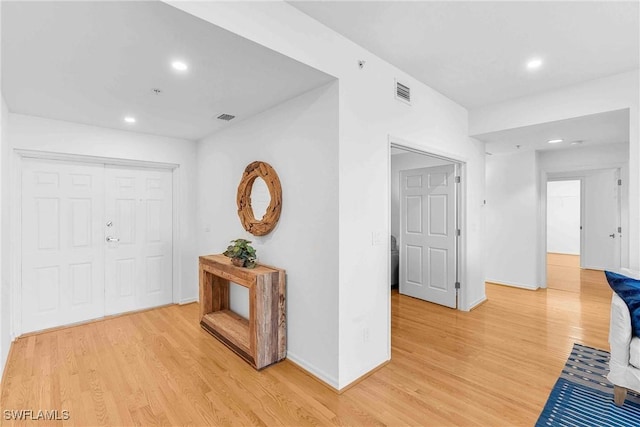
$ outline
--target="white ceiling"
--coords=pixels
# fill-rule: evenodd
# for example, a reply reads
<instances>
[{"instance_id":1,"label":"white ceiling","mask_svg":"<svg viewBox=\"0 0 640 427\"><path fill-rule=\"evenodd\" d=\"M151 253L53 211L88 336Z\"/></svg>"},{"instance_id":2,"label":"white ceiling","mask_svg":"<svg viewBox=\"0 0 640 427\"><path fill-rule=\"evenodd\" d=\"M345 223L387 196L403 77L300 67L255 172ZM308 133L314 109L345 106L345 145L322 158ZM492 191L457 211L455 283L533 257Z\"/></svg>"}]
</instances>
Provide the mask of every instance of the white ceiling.
<instances>
[{"instance_id":1,"label":"white ceiling","mask_svg":"<svg viewBox=\"0 0 640 427\"><path fill-rule=\"evenodd\" d=\"M2 91L12 112L195 140L330 81L334 78L160 2L3 2L2 25ZM469 108L637 68L639 61L638 2L368 2L290 2L295 6ZM550 149L543 134L566 133L565 140L584 139L586 144L628 140L628 126L619 112L479 136L489 143L488 152L514 149L514 138L536 149ZM524 61L534 53L544 58L546 63L535 75L524 71ZM182 75L169 66L176 57L187 61L191 69ZM238 116L230 123L214 118L223 112ZM124 115L134 115L138 122L132 126L123 122ZM161 88L162 94L156 97L151 88Z\"/></svg>"},{"instance_id":2,"label":"white ceiling","mask_svg":"<svg viewBox=\"0 0 640 427\"><path fill-rule=\"evenodd\" d=\"M342 1L288 1L292 5L467 108L474 108L639 68L640 47L639 1L631 1ZM525 62L534 55L544 59L544 65L535 73L527 72Z\"/></svg>"},{"instance_id":3,"label":"white ceiling","mask_svg":"<svg viewBox=\"0 0 640 427\"><path fill-rule=\"evenodd\" d=\"M509 153L519 150L546 150L563 149L596 145L629 142L629 109L590 115L564 120L488 133L473 136L486 143L486 152L493 154ZM562 143L549 144L548 140L563 139ZM570 145L575 141L583 141L578 145Z\"/></svg>"},{"instance_id":4,"label":"white ceiling","mask_svg":"<svg viewBox=\"0 0 640 427\"><path fill-rule=\"evenodd\" d=\"M108 127L195 140L330 81L332 77L251 42L160 2L2 2L2 92L12 112ZM181 75L171 68L170 62L180 58L189 64L189 70ZM224 122L215 118L222 113L228 113L237 116L232 122ZM123 117L133 115L138 120L134 125L124 124ZM162 89L161 96L154 95L152 88Z\"/></svg>"}]
</instances>

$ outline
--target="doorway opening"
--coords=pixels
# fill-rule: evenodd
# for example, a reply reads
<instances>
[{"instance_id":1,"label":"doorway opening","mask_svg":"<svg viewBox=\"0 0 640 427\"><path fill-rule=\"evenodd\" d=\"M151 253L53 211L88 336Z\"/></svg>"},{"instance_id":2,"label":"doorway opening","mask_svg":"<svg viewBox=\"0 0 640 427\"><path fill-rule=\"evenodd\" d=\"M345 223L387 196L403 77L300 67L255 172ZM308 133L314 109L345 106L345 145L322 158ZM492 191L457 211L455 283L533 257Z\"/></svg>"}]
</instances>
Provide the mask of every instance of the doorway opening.
<instances>
[{"instance_id":1,"label":"doorway opening","mask_svg":"<svg viewBox=\"0 0 640 427\"><path fill-rule=\"evenodd\" d=\"M581 216L581 199L582 179L568 179L566 180L551 180L547 182L547 252L546 256L547 268L547 287L553 289L579 291L580 287L580 252L582 236Z\"/></svg>"},{"instance_id":2,"label":"doorway opening","mask_svg":"<svg viewBox=\"0 0 640 427\"><path fill-rule=\"evenodd\" d=\"M588 271L616 270L621 267L624 237L622 223L623 198L621 172L620 168L609 168L582 171L570 173L556 173L548 174L545 184L546 218L546 282L548 288L576 292L580 292L582 284Z\"/></svg>"},{"instance_id":3,"label":"doorway opening","mask_svg":"<svg viewBox=\"0 0 640 427\"><path fill-rule=\"evenodd\" d=\"M458 291L460 287L461 191L463 164L452 159L392 143L390 155L390 204L391 208L390 243L390 289L398 289L398 293L453 308L458 308Z\"/></svg>"}]
</instances>

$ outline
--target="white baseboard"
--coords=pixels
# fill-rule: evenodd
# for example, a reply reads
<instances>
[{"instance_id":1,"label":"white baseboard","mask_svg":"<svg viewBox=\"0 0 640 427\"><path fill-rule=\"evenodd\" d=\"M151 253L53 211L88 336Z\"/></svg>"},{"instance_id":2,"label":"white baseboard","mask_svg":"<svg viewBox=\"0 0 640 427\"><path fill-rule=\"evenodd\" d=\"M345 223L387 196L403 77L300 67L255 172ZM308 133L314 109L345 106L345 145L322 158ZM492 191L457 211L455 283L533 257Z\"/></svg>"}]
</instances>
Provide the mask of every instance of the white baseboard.
<instances>
[{"instance_id":1,"label":"white baseboard","mask_svg":"<svg viewBox=\"0 0 640 427\"><path fill-rule=\"evenodd\" d=\"M339 389L340 393L350 388L378 370L386 365L390 362L390 358L381 362L372 364L368 367L363 369L358 373L354 375L352 379L348 380L345 380L343 384L341 384Z\"/></svg>"},{"instance_id":2,"label":"white baseboard","mask_svg":"<svg viewBox=\"0 0 640 427\"><path fill-rule=\"evenodd\" d=\"M506 286L514 287L519 288L530 290L535 290L539 289L539 286L536 286L514 282L504 282L496 280L490 279L486 279L485 282L490 283Z\"/></svg>"},{"instance_id":3,"label":"white baseboard","mask_svg":"<svg viewBox=\"0 0 640 427\"><path fill-rule=\"evenodd\" d=\"M475 308L486 301L487 301L486 295L483 295L482 297L473 302L469 305L469 311L473 310Z\"/></svg>"},{"instance_id":4,"label":"white baseboard","mask_svg":"<svg viewBox=\"0 0 640 427\"><path fill-rule=\"evenodd\" d=\"M200 301L199 300L199 298L195 297L197 298L189 298L182 300L177 304L181 305L184 305L196 302Z\"/></svg>"},{"instance_id":5,"label":"white baseboard","mask_svg":"<svg viewBox=\"0 0 640 427\"><path fill-rule=\"evenodd\" d=\"M319 380L327 384L333 388L337 391L338 390L338 382L336 378L330 375L318 368L301 359L297 356L289 351L287 351L286 358L293 363L297 365Z\"/></svg>"}]
</instances>

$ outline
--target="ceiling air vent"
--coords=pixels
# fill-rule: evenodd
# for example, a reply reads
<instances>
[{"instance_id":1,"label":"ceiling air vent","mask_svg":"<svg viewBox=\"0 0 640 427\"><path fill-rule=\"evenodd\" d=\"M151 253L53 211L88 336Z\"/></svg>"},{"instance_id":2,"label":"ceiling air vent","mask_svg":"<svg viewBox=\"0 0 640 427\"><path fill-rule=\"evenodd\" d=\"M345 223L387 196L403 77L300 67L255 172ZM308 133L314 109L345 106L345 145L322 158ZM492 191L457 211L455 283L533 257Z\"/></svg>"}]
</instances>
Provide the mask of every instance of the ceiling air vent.
<instances>
[{"instance_id":1,"label":"ceiling air vent","mask_svg":"<svg viewBox=\"0 0 640 427\"><path fill-rule=\"evenodd\" d=\"M411 88L406 85L401 83L397 80L395 80L395 98L410 105L411 103Z\"/></svg>"},{"instance_id":2,"label":"ceiling air vent","mask_svg":"<svg viewBox=\"0 0 640 427\"><path fill-rule=\"evenodd\" d=\"M229 121L236 117L233 115L228 114L224 113L226 114L222 114L218 116L217 115L217 119L223 120L225 121Z\"/></svg>"}]
</instances>

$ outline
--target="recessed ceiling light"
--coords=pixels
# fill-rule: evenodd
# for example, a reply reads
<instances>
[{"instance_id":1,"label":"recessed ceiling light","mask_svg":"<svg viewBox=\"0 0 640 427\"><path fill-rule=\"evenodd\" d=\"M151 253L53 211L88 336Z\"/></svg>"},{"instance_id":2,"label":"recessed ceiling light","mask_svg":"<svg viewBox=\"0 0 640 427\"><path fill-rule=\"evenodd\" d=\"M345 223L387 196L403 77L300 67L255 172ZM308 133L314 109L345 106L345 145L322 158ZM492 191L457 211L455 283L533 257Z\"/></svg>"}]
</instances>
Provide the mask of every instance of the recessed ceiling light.
<instances>
[{"instance_id":1,"label":"recessed ceiling light","mask_svg":"<svg viewBox=\"0 0 640 427\"><path fill-rule=\"evenodd\" d=\"M553 140L548 140L549 145L550 144L554 144L563 142L563 139L551 139Z\"/></svg>"},{"instance_id":2,"label":"recessed ceiling light","mask_svg":"<svg viewBox=\"0 0 640 427\"><path fill-rule=\"evenodd\" d=\"M541 67L541 66L543 62L540 58L532 58L527 62L526 66L528 70L535 70Z\"/></svg>"},{"instance_id":3,"label":"recessed ceiling light","mask_svg":"<svg viewBox=\"0 0 640 427\"><path fill-rule=\"evenodd\" d=\"M171 64L174 69L180 71L185 71L188 69L188 65L185 63L181 61L173 61L172 64Z\"/></svg>"},{"instance_id":4,"label":"recessed ceiling light","mask_svg":"<svg viewBox=\"0 0 640 427\"><path fill-rule=\"evenodd\" d=\"M128 123L135 123L136 121L136 119L135 118L131 116L128 116L124 118L124 121Z\"/></svg>"}]
</instances>

